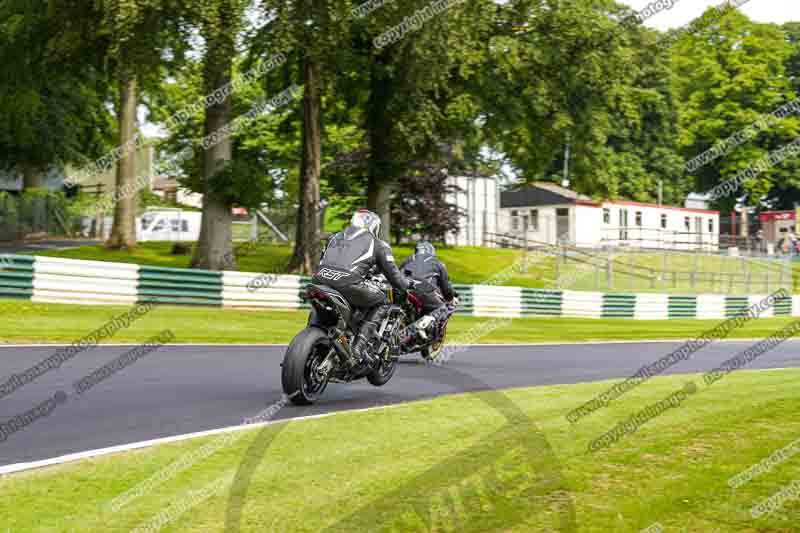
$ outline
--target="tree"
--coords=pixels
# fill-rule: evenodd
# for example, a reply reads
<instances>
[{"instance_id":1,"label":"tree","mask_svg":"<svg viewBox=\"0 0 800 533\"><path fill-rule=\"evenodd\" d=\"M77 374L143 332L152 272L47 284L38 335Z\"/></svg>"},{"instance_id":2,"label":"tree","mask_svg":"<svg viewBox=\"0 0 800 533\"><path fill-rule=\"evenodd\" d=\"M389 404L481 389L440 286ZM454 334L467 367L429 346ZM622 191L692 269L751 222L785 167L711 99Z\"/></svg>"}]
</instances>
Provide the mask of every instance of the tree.
<instances>
[{"instance_id":1,"label":"tree","mask_svg":"<svg viewBox=\"0 0 800 533\"><path fill-rule=\"evenodd\" d=\"M418 170L413 168L416 161L437 158L439 144L463 139L474 126L473 122L477 114L474 104L465 91L464 80L474 74L479 57L474 51L478 46L480 35L477 30L485 16L485 6L478 2L465 2L449 6L446 11L437 12L429 0L412 0L385 4L376 10L354 21L352 43L344 60L353 66L359 83L355 86L347 79L342 80L349 90L362 93L354 98L363 102L363 124L369 156L367 166L367 206L381 216L383 236L387 239L391 232L391 204L400 179ZM401 31L399 37L391 37L391 32Z\"/></svg>"},{"instance_id":2,"label":"tree","mask_svg":"<svg viewBox=\"0 0 800 533\"><path fill-rule=\"evenodd\" d=\"M447 233L458 231L460 219L463 213L457 206L447 202L447 195L459 191L458 187L448 182L448 166L423 162L415 165L414 169L398 178L398 188L403 192L392 205L392 216L395 222L391 228L397 244L403 236L418 235L427 240L443 242Z\"/></svg>"},{"instance_id":3,"label":"tree","mask_svg":"<svg viewBox=\"0 0 800 533\"><path fill-rule=\"evenodd\" d=\"M622 53L627 56L630 66L615 88L607 106L610 127L605 133L606 142L592 152L596 155L590 160L596 170L577 164L577 187L582 193L609 198L624 198L645 202L654 202L658 199L659 181L663 184L663 202L680 206L691 189L691 183L683 177L684 162L678 142L678 104L672 92L669 54L657 44L657 32L640 27L628 27L628 40ZM556 160L557 168L561 167L563 157Z\"/></svg>"},{"instance_id":4,"label":"tree","mask_svg":"<svg viewBox=\"0 0 800 533\"><path fill-rule=\"evenodd\" d=\"M321 204L321 172L324 130L322 121L323 109L323 95L327 92L330 82L326 83L326 73L336 71L337 65L334 59L342 42L342 36L348 34L348 1L337 1L322 3L309 0L300 1L272 0L264 3L265 14L275 19L260 35L270 35L270 42L280 49L288 51L297 61L299 78L303 86L301 154L298 181L298 210L294 252L289 264L290 272L311 273L315 270L320 254Z\"/></svg>"},{"instance_id":5,"label":"tree","mask_svg":"<svg viewBox=\"0 0 800 533\"><path fill-rule=\"evenodd\" d=\"M0 109L4 110L0 126L0 167L21 169L23 176L23 188L41 187L41 174L52 166L80 165L101 155L109 146L115 124L105 105L110 98L110 83L103 70L104 39L95 33L91 21L95 15L90 6L76 6L76 16L66 18L57 10L49 10L46 0L14 0L0 3L0 60L6 74L0 84Z\"/></svg>"},{"instance_id":6,"label":"tree","mask_svg":"<svg viewBox=\"0 0 800 533\"><path fill-rule=\"evenodd\" d=\"M783 25L783 30L789 43L792 47L793 51L786 63L786 70L787 74L791 80L797 96L800 97L800 22L790 22Z\"/></svg>"},{"instance_id":7,"label":"tree","mask_svg":"<svg viewBox=\"0 0 800 533\"><path fill-rule=\"evenodd\" d=\"M717 157L692 169L691 176L696 187L701 190L708 190L735 177L739 172L800 136L800 121L797 117L777 118L763 118L795 98L795 91L785 70L793 51L783 32L776 25L755 23L733 9L716 24L693 34L684 36L673 47L672 61L676 96L682 104L680 108L681 146L687 161L715 147L725 147ZM744 197L745 206L757 206L775 186L798 185L799 162L795 158L768 168L744 182L736 194L718 198L716 203L723 211L732 209L740 197ZM747 134L742 140L731 145L729 140L741 131Z\"/></svg>"},{"instance_id":8,"label":"tree","mask_svg":"<svg viewBox=\"0 0 800 533\"><path fill-rule=\"evenodd\" d=\"M624 195L647 200L655 194L654 175L662 175L674 181L680 164L674 141L675 106L670 95L666 57L656 49L654 33L630 22L630 10L608 2L569 2L516 0L497 8L484 49L485 67L472 92L480 102L487 140L498 152L503 154L525 181L537 181L561 174L566 146L570 147L569 174L572 187L582 193L602 198Z\"/></svg>"},{"instance_id":9,"label":"tree","mask_svg":"<svg viewBox=\"0 0 800 533\"><path fill-rule=\"evenodd\" d=\"M230 164L232 157L232 142L229 135L219 135L219 141L204 149L202 164L204 182L203 209L200 235L192 261L192 267L219 270L234 267L230 259L234 257L232 247L232 205L213 183ZM231 83L234 58L236 54L236 39L242 26L242 17L247 4L246 0L202 0L197 13L202 35L206 42L206 47L203 68L204 89L206 94L212 94ZM208 139L232 121L232 97L227 92L205 109L204 138Z\"/></svg>"}]
</instances>

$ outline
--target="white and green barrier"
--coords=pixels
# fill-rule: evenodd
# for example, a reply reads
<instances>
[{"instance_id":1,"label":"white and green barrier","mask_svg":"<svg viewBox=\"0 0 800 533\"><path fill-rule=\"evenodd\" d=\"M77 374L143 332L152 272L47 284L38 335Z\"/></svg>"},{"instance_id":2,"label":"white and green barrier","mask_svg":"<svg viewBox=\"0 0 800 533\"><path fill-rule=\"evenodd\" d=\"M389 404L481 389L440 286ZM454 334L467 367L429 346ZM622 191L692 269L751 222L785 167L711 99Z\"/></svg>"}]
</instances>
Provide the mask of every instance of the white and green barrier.
<instances>
[{"instance_id":1,"label":"white and green barrier","mask_svg":"<svg viewBox=\"0 0 800 533\"><path fill-rule=\"evenodd\" d=\"M103 305L126 305L148 300L174 305L193 305L256 309L296 309L309 307L302 297L309 278L300 276L231 272L214 272L201 270L143 266L132 264L77 260L36 256L0 255L0 298L16 298L37 302ZM461 301L458 313L472 316L503 317L549 316L554 317L616 318L655 320L686 318L713 319L728 318L762 300L767 295L737 296L703 294L694 296L641 293L634 294L538 289L485 285L455 285ZM794 296L779 301L761 316L800 316L800 296Z\"/></svg>"}]
</instances>

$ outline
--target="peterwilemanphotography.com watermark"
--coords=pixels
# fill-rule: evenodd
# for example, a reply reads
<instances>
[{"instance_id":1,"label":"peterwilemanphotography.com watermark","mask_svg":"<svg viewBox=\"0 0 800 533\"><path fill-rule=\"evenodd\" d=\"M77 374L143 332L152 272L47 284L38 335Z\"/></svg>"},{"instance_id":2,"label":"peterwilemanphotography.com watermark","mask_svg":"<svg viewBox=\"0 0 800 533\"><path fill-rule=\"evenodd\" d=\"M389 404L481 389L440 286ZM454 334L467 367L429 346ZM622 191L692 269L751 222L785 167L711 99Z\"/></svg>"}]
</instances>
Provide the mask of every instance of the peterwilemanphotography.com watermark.
<instances>
[{"instance_id":1,"label":"peterwilemanphotography.com watermark","mask_svg":"<svg viewBox=\"0 0 800 533\"><path fill-rule=\"evenodd\" d=\"M606 406L611 402L653 377L662 373L671 367L690 358L694 354L716 340L727 338L733 330L741 327L746 323L760 316L768 309L774 306L776 302L791 298L786 289L781 288L764 299L702 334L697 338L686 343L676 350L649 365L643 366L634 374L605 392L568 413L566 417L569 422L575 423L582 418Z\"/></svg>"},{"instance_id":2,"label":"peterwilemanphotography.com watermark","mask_svg":"<svg viewBox=\"0 0 800 533\"><path fill-rule=\"evenodd\" d=\"M0 386L0 399L9 395L21 387L33 381L40 376L53 369L58 368L64 363L84 351L97 345L101 340L113 337L118 331L128 328L133 323L154 309L158 304L154 301L147 301L137 304L127 312L116 316L100 327L80 339L75 341L68 347L58 349L53 355L20 373L14 374Z\"/></svg>"},{"instance_id":3,"label":"peterwilemanphotography.com watermark","mask_svg":"<svg viewBox=\"0 0 800 533\"><path fill-rule=\"evenodd\" d=\"M146 355L156 350L166 343L174 340L175 336L170 330L165 330L142 345L138 346L74 383L73 388L76 395L82 395L90 389L119 371L131 365ZM65 404L69 399L69 395L64 390L59 390L50 397L34 407L5 421L0 423L0 443L12 435L31 425L35 422L48 416L54 412L58 406Z\"/></svg>"},{"instance_id":4,"label":"peterwilemanphotography.com watermark","mask_svg":"<svg viewBox=\"0 0 800 533\"><path fill-rule=\"evenodd\" d=\"M634 433L643 425L667 411L678 407L689 397L697 392L697 387L695 383L689 382L681 389L671 394L666 398L644 408L631 416L625 421L620 423L603 435L595 439L589 443L588 449L591 453L608 447L617 442L623 437Z\"/></svg>"},{"instance_id":5,"label":"peterwilemanphotography.com watermark","mask_svg":"<svg viewBox=\"0 0 800 533\"><path fill-rule=\"evenodd\" d=\"M770 472L775 468L792 458L800 452L800 437L782 448L774 452L768 457L744 471L732 477L727 481L730 488L735 489L740 488L754 479Z\"/></svg>"}]
</instances>

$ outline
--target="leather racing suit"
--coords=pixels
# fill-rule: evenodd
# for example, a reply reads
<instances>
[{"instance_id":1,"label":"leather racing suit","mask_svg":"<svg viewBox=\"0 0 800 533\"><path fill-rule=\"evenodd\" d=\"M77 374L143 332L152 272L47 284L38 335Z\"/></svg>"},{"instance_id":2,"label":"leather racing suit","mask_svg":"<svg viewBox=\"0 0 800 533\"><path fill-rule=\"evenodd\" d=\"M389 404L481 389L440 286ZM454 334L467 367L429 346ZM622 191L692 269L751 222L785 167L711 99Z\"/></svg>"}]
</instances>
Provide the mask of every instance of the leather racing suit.
<instances>
[{"instance_id":1,"label":"leather racing suit","mask_svg":"<svg viewBox=\"0 0 800 533\"><path fill-rule=\"evenodd\" d=\"M405 260L400 268L406 276L419 282L415 288L415 292L423 302L423 314L433 317L437 328L448 315L448 308L444 301L451 301L456 295L449 278L446 267L435 255L418 253L417 252ZM409 333L415 336L417 333L416 328L412 327Z\"/></svg>"},{"instance_id":2,"label":"leather racing suit","mask_svg":"<svg viewBox=\"0 0 800 533\"><path fill-rule=\"evenodd\" d=\"M397 267L390 246L365 229L350 226L343 231L332 236L324 252L318 269L312 279L313 283L326 285L340 292L351 305L366 311L365 318L360 326L353 348L353 354L369 363L369 347L388 311L389 304L385 294L378 288L365 282L365 275L376 266L394 288L403 291L407 290L410 284Z\"/></svg>"}]
</instances>

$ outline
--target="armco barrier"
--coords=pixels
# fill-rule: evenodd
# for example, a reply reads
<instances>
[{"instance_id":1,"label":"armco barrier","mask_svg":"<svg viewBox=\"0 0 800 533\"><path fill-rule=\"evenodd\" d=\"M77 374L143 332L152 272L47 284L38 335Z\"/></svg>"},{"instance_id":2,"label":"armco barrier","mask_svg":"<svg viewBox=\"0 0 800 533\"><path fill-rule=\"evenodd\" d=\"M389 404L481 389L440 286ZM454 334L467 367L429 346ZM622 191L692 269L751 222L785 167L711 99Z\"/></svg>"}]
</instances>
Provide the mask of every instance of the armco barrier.
<instances>
[{"instance_id":1,"label":"armco barrier","mask_svg":"<svg viewBox=\"0 0 800 533\"><path fill-rule=\"evenodd\" d=\"M127 305L146 300L154 300L164 304L212 306L253 309L307 309L308 305L303 296L309 277L236 272L213 272L200 270L143 266L131 264L0 254L0 298L25 299L40 302L75 304ZM549 317L622 318L642 320L683 319L721 319L730 317L763 299L767 295L733 296L706 294L689 296L643 293L635 294L539 289L486 285L454 285L460 299L459 314L492 317ZM800 316L800 295L776 301L773 308L767 309L761 316ZM259 276L263 276L259 283L252 284Z\"/></svg>"}]
</instances>

